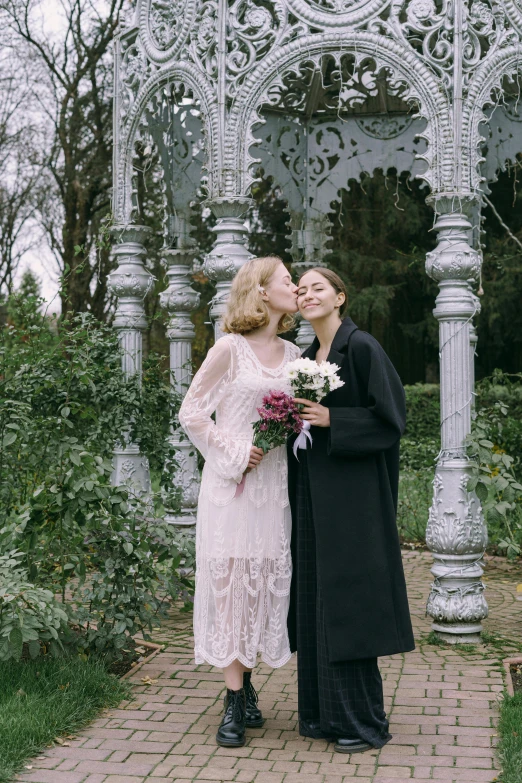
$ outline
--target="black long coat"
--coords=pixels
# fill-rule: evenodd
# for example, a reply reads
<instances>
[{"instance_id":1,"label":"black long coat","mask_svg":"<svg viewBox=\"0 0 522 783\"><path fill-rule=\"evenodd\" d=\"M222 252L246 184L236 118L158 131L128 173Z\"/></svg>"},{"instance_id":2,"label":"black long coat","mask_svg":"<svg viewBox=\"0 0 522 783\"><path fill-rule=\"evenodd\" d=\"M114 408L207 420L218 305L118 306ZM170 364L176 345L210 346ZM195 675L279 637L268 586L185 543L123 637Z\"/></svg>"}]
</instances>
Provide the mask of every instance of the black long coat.
<instances>
[{"instance_id":1,"label":"black long coat","mask_svg":"<svg viewBox=\"0 0 522 783\"><path fill-rule=\"evenodd\" d=\"M330 408L330 428L310 427L314 445L306 452L316 543L317 570L323 598L330 663L389 655L414 649L414 643L396 521L399 467L399 441L405 425L405 396L401 382L391 362L380 345L371 335L358 329L350 318L345 318L334 338L328 360L340 366L339 374L346 385L326 396L321 403ZM298 464L289 446L289 490L295 529L296 525L296 480ZM292 586L288 626L291 648L296 651L296 608L294 579ZM302 356L314 359L319 345L317 337ZM292 550L295 566L295 541L293 535Z\"/></svg>"}]
</instances>

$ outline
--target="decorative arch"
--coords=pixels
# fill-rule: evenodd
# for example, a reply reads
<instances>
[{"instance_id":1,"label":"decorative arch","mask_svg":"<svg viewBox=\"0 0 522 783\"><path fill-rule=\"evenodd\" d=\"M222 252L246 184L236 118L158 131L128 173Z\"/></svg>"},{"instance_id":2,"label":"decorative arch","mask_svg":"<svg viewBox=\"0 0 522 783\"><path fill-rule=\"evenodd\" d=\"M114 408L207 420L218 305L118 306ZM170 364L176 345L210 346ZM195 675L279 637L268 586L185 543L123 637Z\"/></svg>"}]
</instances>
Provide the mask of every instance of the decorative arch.
<instances>
[{"instance_id":1,"label":"decorative arch","mask_svg":"<svg viewBox=\"0 0 522 783\"><path fill-rule=\"evenodd\" d=\"M517 43L496 52L491 58L487 59L477 71L470 83L467 96L463 108L463 130L468 146L469 171L467 177L471 191L479 191L483 178L480 171L480 164L485 160L482 154L482 146L485 140L480 131L480 124L489 122L485 112L486 106L495 106L495 101L492 96L495 90L502 94L502 82L505 77L512 78L517 74L522 75L522 43Z\"/></svg>"},{"instance_id":2,"label":"decorative arch","mask_svg":"<svg viewBox=\"0 0 522 783\"><path fill-rule=\"evenodd\" d=\"M225 185L227 192L246 193L254 180L251 168L258 162L250 153L250 148L257 142L253 130L254 126L265 122L259 108L267 101L268 90L282 80L282 73L297 69L304 60L311 60L318 64L323 56L329 54L339 60L343 55L352 54L358 64L368 59L375 63L378 71L386 69L391 73L393 84L403 83L406 87L405 99L418 101L420 108L418 115L427 119L427 125L420 135L427 143L427 151L418 157L426 161L428 169L422 176L433 191L442 191L451 181L452 170L451 157L447 153L451 145L450 109L447 98L440 88L440 82L431 70L419 60L411 50L390 39L373 33L352 30L348 32L324 33L297 39L266 58L249 76L236 97L229 116L225 144Z\"/></svg>"},{"instance_id":3,"label":"decorative arch","mask_svg":"<svg viewBox=\"0 0 522 783\"><path fill-rule=\"evenodd\" d=\"M210 84L188 63L178 63L173 67L158 71L140 89L126 119L119 142L115 163L115 177L117 185L117 199L114 205L114 211L117 223L127 224L130 220L132 209L132 165L134 153L134 145L140 134L140 128L145 111L157 95L170 84L179 83L185 86L199 103L201 111L201 122L208 169L213 170L218 125L217 110L217 100Z\"/></svg>"}]
</instances>

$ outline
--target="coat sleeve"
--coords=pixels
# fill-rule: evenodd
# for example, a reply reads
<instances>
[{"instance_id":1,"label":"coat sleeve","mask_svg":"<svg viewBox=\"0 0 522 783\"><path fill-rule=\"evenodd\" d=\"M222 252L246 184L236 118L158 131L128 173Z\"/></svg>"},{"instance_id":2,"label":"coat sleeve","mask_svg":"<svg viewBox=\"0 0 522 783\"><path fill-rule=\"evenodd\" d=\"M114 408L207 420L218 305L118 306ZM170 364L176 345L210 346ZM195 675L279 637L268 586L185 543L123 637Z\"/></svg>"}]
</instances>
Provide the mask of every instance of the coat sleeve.
<instances>
[{"instance_id":1,"label":"coat sleeve","mask_svg":"<svg viewBox=\"0 0 522 783\"><path fill-rule=\"evenodd\" d=\"M215 411L233 379L233 358L230 342L225 338L221 338L209 351L200 369L196 374L180 408L179 415L180 424L190 439L208 463L223 479L234 480L239 483L248 464L252 442L239 439L219 429L211 416Z\"/></svg>"},{"instance_id":2,"label":"coat sleeve","mask_svg":"<svg viewBox=\"0 0 522 783\"><path fill-rule=\"evenodd\" d=\"M370 455L386 450L399 440L405 428L406 414L404 389L397 373L390 360L377 342L373 341L357 343L353 348L353 361L359 384L366 390L368 407L330 407L330 429L328 447L328 453L333 456L342 456L346 457Z\"/></svg>"}]
</instances>

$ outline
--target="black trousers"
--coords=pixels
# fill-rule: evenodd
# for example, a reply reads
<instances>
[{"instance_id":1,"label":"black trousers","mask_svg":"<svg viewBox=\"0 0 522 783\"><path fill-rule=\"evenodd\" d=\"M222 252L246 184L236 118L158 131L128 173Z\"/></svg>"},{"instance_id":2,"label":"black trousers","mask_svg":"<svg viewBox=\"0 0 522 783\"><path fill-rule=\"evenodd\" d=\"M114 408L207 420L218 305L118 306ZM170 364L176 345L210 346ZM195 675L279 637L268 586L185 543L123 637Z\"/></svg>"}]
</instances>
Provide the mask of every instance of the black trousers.
<instances>
[{"instance_id":1,"label":"black trousers","mask_svg":"<svg viewBox=\"0 0 522 783\"><path fill-rule=\"evenodd\" d=\"M384 709L382 681L376 658L355 660L330 664L322 598L316 567L316 545L305 452L300 449L297 494L297 518L293 521L296 538L296 561L293 566L297 583L297 634L298 702L300 734L309 737L331 739L342 738L359 738L379 749L391 739Z\"/></svg>"}]
</instances>

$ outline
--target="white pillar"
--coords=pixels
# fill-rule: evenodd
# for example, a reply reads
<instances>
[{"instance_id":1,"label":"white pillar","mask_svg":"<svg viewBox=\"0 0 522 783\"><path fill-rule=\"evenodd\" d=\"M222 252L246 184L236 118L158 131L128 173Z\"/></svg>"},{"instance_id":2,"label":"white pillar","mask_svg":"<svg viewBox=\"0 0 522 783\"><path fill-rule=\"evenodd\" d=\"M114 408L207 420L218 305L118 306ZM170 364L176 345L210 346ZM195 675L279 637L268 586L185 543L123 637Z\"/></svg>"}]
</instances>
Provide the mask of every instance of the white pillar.
<instances>
[{"instance_id":1,"label":"white pillar","mask_svg":"<svg viewBox=\"0 0 522 783\"><path fill-rule=\"evenodd\" d=\"M475 407L475 396L474 392L475 388L475 360L478 338L474 320L470 321L470 383L473 394L472 405L472 411ZM480 301L478 296L474 295L474 301L476 309L476 315L478 315L480 311Z\"/></svg>"},{"instance_id":2,"label":"white pillar","mask_svg":"<svg viewBox=\"0 0 522 783\"><path fill-rule=\"evenodd\" d=\"M142 366L142 335L147 326L143 302L153 282L153 276L145 269L144 262L146 252L143 242L150 229L139 225L114 226L112 233L117 243L113 251L119 265L109 276L109 288L118 298L114 326L117 330L122 352L122 369L127 378L137 374L141 380ZM128 433L120 433L121 441L116 444L114 451L114 469L111 482L116 486L126 484L140 494L147 494L150 490L150 476L148 459L140 453L138 445L131 442Z\"/></svg>"},{"instance_id":3,"label":"white pillar","mask_svg":"<svg viewBox=\"0 0 522 783\"><path fill-rule=\"evenodd\" d=\"M254 255L247 250L247 242L248 230L244 222L247 211L254 203L252 199L246 197L239 196L235 197L220 197L208 200L207 204L211 209L217 220L214 230L216 234L216 240L212 251L205 257L204 266L205 274L216 283L216 293L212 300L210 308L210 315L214 327L216 341L221 336L220 321L225 311L232 281L240 267Z\"/></svg>"},{"instance_id":4,"label":"white pillar","mask_svg":"<svg viewBox=\"0 0 522 783\"><path fill-rule=\"evenodd\" d=\"M191 312L198 307L200 296L191 286L191 272L196 249L187 234L180 242L181 248L163 251L162 255L167 269L168 288L160 295L160 303L170 314L167 331L167 335L170 343L170 368L172 389L181 397L187 390L192 378L192 341L196 335L190 316ZM185 527L195 526L196 512L200 485L196 450L180 428L176 421L168 441L175 452L174 461L167 460L164 469L164 484L169 488L164 490L165 518L167 522ZM177 493L176 503L171 502Z\"/></svg>"},{"instance_id":5,"label":"white pillar","mask_svg":"<svg viewBox=\"0 0 522 783\"><path fill-rule=\"evenodd\" d=\"M477 303L469 282L478 279L480 268L480 256L469 244L469 210L473 203L471 197L453 195L432 197L439 215L435 227L438 233L438 247L427 255L426 268L428 275L440 284L434 314L439 321L441 420L441 448L435 474L433 501L429 513L426 540L435 560L432 571L435 578L427 603L427 612L433 619L432 629L445 641L474 643L480 640L481 622L489 612L484 596L482 558L487 542L487 532L480 503L475 493L466 489L471 470L464 443L466 436L470 433L473 383L470 359L470 336L472 319L477 311Z\"/></svg>"}]
</instances>

